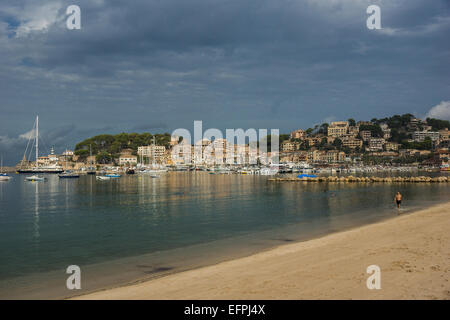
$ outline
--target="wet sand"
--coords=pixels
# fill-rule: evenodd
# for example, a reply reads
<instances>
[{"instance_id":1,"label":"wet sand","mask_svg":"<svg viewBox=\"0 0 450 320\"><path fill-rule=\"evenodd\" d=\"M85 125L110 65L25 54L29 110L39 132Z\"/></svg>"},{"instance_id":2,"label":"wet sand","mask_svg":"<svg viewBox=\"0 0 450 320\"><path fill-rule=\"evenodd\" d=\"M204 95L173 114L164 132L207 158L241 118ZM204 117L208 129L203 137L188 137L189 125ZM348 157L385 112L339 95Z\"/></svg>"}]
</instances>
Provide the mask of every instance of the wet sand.
<instances>
[{"instance_id":1,"label":"wet sand","mask_svg":"<svg viewBox=\"0 0 450 320\"><path fill-rule=\"evenodd\" d=\"M179 273L137 284L105 290L77 297L75 299L450 299L450 202L410 214L402 215L376 224L368 225L303 242L288 244L250 256L220 263L215 265ZM381 270L381 290L369 290L366 285L367 278L371 275L365 272L369 265L378 265Z\"/></svg>"}]
</instances>

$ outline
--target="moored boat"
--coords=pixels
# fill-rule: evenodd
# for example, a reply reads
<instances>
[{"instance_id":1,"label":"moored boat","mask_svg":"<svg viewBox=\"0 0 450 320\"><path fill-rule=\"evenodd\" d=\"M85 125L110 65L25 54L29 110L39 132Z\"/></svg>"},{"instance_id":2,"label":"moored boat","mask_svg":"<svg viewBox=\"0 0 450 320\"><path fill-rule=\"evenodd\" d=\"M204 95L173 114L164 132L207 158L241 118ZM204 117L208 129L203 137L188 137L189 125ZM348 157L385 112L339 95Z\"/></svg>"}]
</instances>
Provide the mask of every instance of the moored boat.
<instances>
[{"instance_id":1,"label":"moored boat","mask_svg":"<svg viewBox=\"0 0 450 320\"><path fill-rule=\"evenodd\" d=\"M11 178L8 174L4 173L2 173L3 169L3 157L1 158L0 171L0 181L7 181L11 179Z\"/></svg>"},{"instance_id":2,"label":"moored boat","mask_svg":"<svg viewBox=\"0 0 450 320\"><path fill-rule=\"evenodd\" d=\"M106 174L105 177L112 178L119 178L122 176L119 174Z\"/></svg>"},{"instance_id":3,"label":"moored boat","mask_svg":"<svg viewBox=\"0 0 450 320\"><path fill-rule=\"evenodd\" d=\"M112 177L102 176L96 176L96 179L102 181L110 180L111 178Z\"/></svg>"},{"instance_id":4,"label":"moored boat","mask_svg":"<svg viewBox=\"0 0 450 320\"><path fill-rule=\"evenodd\" d=\"M0 173L0 181L8 181L12 178L10 176L5 173Z\"/></svg>"},{"instance_id":5,"label":"moored boat","mask_svg":"<svg viewBox=\"0 0 450 320\"><path fill-rule=\"evenodd\" d=\"M59 175L58 174L59 178L64 179L75 179L80 177L80 175L70 172L67 172L69 171L63 173Z\"/></svg>"},{"instance_id":6,"label":"moored boat","mask_svg":"<svg viewBox=\"0 0 450 320\"><path fill-rule=\"evenodd\" d=\"M20 167L16 172L21 174L28 173L63 173L64 171L62 167L58 165L56 159L56 163L41 166L37 165L39 164L39 118L37 115L33 129L35 133L34 141L35 149L35 166ZM23 164L26 160L26 156L28 149L28 144L27 146L22 163ZM52 158L57 159L54 153L52 147L51 154ZM32 138L31 136L29 142L30 142Z\"/></svg>"},{"instance_id":7,"label":"moored boat","mask_svg":"<svg viewBox=\"0 0 450 320\"><path fill-rule=\"evenodd\" d=\"M44 181L47 179L44 177L36 175L31 175L33 176L29 176L24 179L27 181Z\"/></svg>"}]
</instances>

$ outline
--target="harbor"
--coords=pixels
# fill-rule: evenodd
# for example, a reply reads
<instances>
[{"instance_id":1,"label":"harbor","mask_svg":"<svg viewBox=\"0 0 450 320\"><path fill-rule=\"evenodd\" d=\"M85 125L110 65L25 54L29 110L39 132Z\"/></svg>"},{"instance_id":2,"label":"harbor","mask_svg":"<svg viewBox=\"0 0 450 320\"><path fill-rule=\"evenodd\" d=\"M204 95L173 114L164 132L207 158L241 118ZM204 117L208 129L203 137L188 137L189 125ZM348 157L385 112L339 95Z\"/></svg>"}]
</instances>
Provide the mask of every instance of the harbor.
<instances>
[{"instance_id":1,"label":"harbor","mask_svg":"<svg viewBox=\"0 0 450 320\"><path fill-rule=\"evenodd\" d=\"M3 238L0 247L3 259L0 268L0 297L45 299L50 298L66 298L109 288L157 278L244 257L288 243L309 240L335 232L347 230L390 219L399 215L392 201L393 194L400 190L404 196L401 214L407 216L419 210L448 201L449 183L275 183L268 180L274 177L255 174L210 174L205 171L168 171L156 179L149 174L121 174L120 178L112 178L107 181L98 181L94 175L82 175L77 179L60 179L57 174L43 174L45 181L24 181L25 175L13 173L10 181L0 183L0 214L3 222L0 227ZM81 291L71 292L61 285L66 279L65 267L74 263L83 269L83 286Z\"/></svg>"}]
</instances>

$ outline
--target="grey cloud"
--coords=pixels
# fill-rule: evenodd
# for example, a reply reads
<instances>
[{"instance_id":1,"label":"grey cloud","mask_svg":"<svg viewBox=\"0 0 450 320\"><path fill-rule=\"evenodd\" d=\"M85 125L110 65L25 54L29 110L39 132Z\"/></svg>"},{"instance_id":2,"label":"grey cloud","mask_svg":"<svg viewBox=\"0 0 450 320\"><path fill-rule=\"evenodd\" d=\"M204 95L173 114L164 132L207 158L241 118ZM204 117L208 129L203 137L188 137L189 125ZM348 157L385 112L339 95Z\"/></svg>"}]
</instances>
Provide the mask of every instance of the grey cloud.
<instances>
[{"instance_id":1,"label":"grey cloud","mask_svg":"<svg viewBox=\"0 0 450 320\"><path fill-rule=\"evenodd\" d=\"M370 118L417 110L424 115L430 106L449 99L449 62L450 45L448 41L450 6L448 1L405 0L371 1L338 0L334 1L243 0L191 0L77 1L82 10L82 30L65 30L64 9L72 1L40 0L39 5L58 3L62 9L48 17L45 10L38 15L50 21L44 30L30 30L25 37L14 36L38 3L30 0L7 1L0 3L0 112L7 115L7 121L0 120L0 136L14 136L27 131L36 113L44 119L43 128L53 130L63 127L77 126L63 134L50 136L49 140L59 140L59 145L74 143L91 135L132 130L169 131L179 127L191 128L193 120L201 119L209 127L225 128L242 127L280 128L284 132L300 127L307 127L332 115L338 118ZM372 3L381 5L383 32L371 31L365 27L366 7ZM148 126L143 119L151 119Z\"/></svg>"}]
</instances>

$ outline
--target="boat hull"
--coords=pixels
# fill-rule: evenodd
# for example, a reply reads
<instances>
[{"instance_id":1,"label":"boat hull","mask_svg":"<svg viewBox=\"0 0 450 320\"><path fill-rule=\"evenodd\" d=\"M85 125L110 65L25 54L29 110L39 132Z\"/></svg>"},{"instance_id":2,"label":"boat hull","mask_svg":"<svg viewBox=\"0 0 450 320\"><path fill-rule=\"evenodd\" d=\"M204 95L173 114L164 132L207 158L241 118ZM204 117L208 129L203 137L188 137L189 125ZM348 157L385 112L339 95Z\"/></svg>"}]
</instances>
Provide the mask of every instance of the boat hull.
<instances>
[{"instance_id":1,"label":"boat hull","mask_svg":"<svg viewBox=\"0 0 450 320\"><path fill-rule=\"evenodd\" d=\"M20 174L35 173L40 173L59 174L64 172L64 170L60 169L48 170L30 169L20 169L16 172Z\"/></svg>"}]
</instances>

